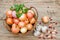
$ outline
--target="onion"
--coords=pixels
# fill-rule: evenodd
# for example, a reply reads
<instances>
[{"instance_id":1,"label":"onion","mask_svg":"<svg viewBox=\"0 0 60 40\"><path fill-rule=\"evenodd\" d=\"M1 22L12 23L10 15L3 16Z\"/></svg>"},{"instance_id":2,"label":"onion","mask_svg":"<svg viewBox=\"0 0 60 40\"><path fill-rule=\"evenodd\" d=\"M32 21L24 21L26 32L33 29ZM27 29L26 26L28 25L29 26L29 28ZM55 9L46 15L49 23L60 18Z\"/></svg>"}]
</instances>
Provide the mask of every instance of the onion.
<instances>
[{"instance_id":1,"label":"onion","mask_svg":"<svg viewBox=\"0 0 60 40\"><path fill-rule=\"evenodd\" d=\"M7 24L11 25L12 23L13 25L13 19L11 18L7 18L6 20Z\"/></svg>"},{"instance_id":2,"label":"onion","mask_svg":"<svg viewBox=\"0 0 60 40\"><path fill-rule=\"evenodd\" d=\"M22 27L24 28L21 28L20 32L24 34L25 33L27 32L27 28L26 27Z\"/></svg>"},{"instance_id":3,"label":"onion","mask_svg":"<svg viewBox=\"0 0 60 40\"><path fill-rule=\"evenodd\" d=\"M28 18L27 20L24 21L26 25L27 24L29 23L29 22Z\"/></svg>"},{"instance_id":4,"label":"onion","mask_svg":"<svg viewBox=\"0 0 60 40\"><path fill-rule=\"evenodd\" d=\"M34 16L34 11L30 10L28 10L28 13L32 13Z\"/></svg>"},{"instance_id":5,"label":"onion","mask_svg":"<svg viewBox=\"0 0 60 40\"><path fill-rule=\"evenodd\" d=\"M32 30L33 27L32 24L27 24L27 26L26 26L28 30Z\"/></svg>"},{"instance_id":6,"label":"onion","mask_svg":"<svg viewBox=\"0 0 60 40\"><path fill-rule=\"evenodd\" d=\"M12 11L10 10L9 9L6 13L7 18L8 17L12 17Z\"/></svg>"},{"instance_id":7,"label":"onion","mask_svg":"<svg viewBox=\"0 0 60 40\"><path fill-rule=\"evenodd\" d=\"M12 11L12 17L16 18L16 11Z\"/></svg>"},{"instance_id":8,"label":"onion","mask_svg":"<svg viewBox=\"0 0 60 40\"><path fill-rule=\"evenodd\" d=\"M14 18L13 21L16 25L17 24L19 23L19 19Z\"/></svg>"},{"instance_id":9,"label":"onion","mask_svg":"<svg viewBox=\"0 0 60 40\"><path fill-rule=\"evenodd\" d=\"M30 21L31 24L34 24L36 22L35 18L32 18Z\"/></svg>"},{"instance_id":10,"label":"onion","mask_svg":"<svg viewBox=\"0 0 60 40\"><path fill-rule=\"evenodd\" d=\"M47 16L46 16L42 17L43 24L44 23L48 23L49 21L49 17Z\"/></svg>"},{"instance_id":11,"label":"onion","mask_svg":"<svg viewBox=\"0 0 60 40\"><path fill-rule=\"evenodd\" d=\"M12 29L12 33L18 33L20 29L19 28L16 24L13 24L12 27L11 31Z\"/></svg>"},{"instance_id":12,"label":"onion","mask_svg":"<svg viewBox=\"0 0 60 40\"><path fill-rule=\"evenodd\" d=\"M20 16L19 19L19 20L24 21L27 19L26 14L22 14L21 18Z\"/></svg>"},{"instance_id":13,"label":"onion","mask_svg":"<svg viewBox=\"0 0 60 40\"><path fill-rule=\"evenodd\" d=\"M33 18L33 14L31 13L27 13L27 15L28 19L29 19Z\"/></svg>"},{"instance_id":14,"label":"onion","mask_svg":"<svg viewBox=\"0 0 60 40\"><path fill-rule=\"evenodd\" d=\"M25 25L25 23L23 22L19 22L18 25L20 28L24 27Z\"/></svg>"}]
</instances>

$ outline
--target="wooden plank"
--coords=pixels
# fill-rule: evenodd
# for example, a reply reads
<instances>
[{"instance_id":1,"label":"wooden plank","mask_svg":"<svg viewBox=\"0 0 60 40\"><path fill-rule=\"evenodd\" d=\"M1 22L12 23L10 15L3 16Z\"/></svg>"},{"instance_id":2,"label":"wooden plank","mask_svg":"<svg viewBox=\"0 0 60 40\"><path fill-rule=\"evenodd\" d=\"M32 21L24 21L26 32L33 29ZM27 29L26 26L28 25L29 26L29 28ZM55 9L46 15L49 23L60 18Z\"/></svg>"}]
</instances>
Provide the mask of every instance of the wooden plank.
<instances>
[{"instance_id":1,"label":"wooden plank","mask_svg":"<svg viewBox=\"0 0 60 40\"><path fill-rule=\"evenodd\" d=\"M54 40L59 40L60 39L60 0L38 0L36 1L36 0L10 0L8 1L8 0L0 0L0 19L2 17L5 18L6 15L5 15L6 10L9 10L9 8L12 5L16 3L20 4L20 3L24 3L27 7L30 7L31 6L35 7L37 10L38 11L39 17L38 17L38 21L40 21L40 20L42 16L48 15L48 16L52 17L54 19L54 21L57 21L58 22L58 25L56 27L58 31L58 34L57 34L57 39ZM35 37L33 35L31 32L30 34L27 35L15 35L8 31L4 26L3 24L3 20L0 20L0 40L42 40L37 38L37 37ZM4 17L3 16L4 16ZM46 39L47 40L47 39Z\"/></svg>"}]
</instances>

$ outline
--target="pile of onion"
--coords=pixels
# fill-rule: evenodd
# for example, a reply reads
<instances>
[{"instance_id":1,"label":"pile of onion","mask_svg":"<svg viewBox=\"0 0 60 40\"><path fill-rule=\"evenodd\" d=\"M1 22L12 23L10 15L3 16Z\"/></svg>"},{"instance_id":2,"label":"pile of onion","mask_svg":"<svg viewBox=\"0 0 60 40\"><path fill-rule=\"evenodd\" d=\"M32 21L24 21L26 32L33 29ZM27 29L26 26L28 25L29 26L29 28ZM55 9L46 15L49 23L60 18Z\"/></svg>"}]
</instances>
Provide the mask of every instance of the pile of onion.
<instances>
[{"instance_id":1,"label":"pile of onion","mask_svg":"<svg viewBox=\"0 0 60 40\"><path fill-rule=\"evenodd\" d=\"M12 33L16 33L15 34L20 32L21 33L26 33L27 31L31 31L34 25L32 24L35 24L36 20L34 17L35 15L33 11L32 10L28 10L28 12L24 14L23 14L18 18L17 19L16 12L17 11L8 10L6 13L6 22L8 25L12 25L11 29Z\"/></svg>"}]
</instances>

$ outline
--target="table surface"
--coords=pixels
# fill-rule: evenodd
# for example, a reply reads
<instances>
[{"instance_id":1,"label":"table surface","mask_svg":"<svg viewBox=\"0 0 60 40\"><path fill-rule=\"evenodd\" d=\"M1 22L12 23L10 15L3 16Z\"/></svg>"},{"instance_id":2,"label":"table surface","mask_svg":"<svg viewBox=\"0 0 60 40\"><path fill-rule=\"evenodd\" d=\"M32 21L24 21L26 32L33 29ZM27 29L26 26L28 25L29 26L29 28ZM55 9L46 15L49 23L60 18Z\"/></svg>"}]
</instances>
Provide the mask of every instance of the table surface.
<instances>
[{"instance_id":1,"label":"table surface","mask_svg":"<svg viewBox=\"0 0 60 40\"><path fill-rule=\"evenodd\" d=\"M9 9L11 5L18 3L17 4L24 3L28 7L32 6L35 7L37 9L39 15L38 15L39 17L38 17L38 21L41 19L42 16L46 16L46 15L53 18L54 19L54 21L58 22L58 25L56 26L56 28L58 30L57 38L53 40L59 40L60 39L60 0L0 0L0 18L4 19L7 16L5 15L6 10L9 10ZM3 22L4 20L0 20L0 40L42 40L36 37L34 37L32 33L26 35L15 35L8 31L3 24ZM2 17L3 17L3 18ZM46 39L47 40L47 39Z\"/></svg>"}]
</instances>

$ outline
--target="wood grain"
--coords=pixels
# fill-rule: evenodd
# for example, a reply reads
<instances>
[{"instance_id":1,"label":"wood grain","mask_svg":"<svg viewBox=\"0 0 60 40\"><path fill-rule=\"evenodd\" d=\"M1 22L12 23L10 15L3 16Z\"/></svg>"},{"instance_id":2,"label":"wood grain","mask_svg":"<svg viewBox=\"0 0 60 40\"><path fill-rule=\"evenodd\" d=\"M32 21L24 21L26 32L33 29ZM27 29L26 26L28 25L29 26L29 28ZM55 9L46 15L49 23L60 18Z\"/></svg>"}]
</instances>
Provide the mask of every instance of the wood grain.
<instances>
[{"instance_id":1,"label":"wood grain","mask_svg":"<svg viewBox=\"0 0 60 40\"><path fill-rule=\"evenodd\" d=\"M39 22L41 18L41 17L47 15L50 17L51 17L55 20L54 21L58 22L58 25L56 27L58 31L57 38L58 39L52 39L55 40L60 40L60 0L0 0L0 18L3 17L2 19L6 18L5 17L5 14L6 10L9 10L10 6L14 4L19 3L17 4L23 3L28 7L32 6L36 7L37 10L39 15L38 20ZM11 33L7 30L3 24L3 20L0 20L0 40L42 40L37 38L38 37L34 37L32 33L31 33L27 35L15 35ZM49 38L48 40L50 40ZM47 39L46 38L46 40L47 40Z\"/></svg>"}]
</instances>

